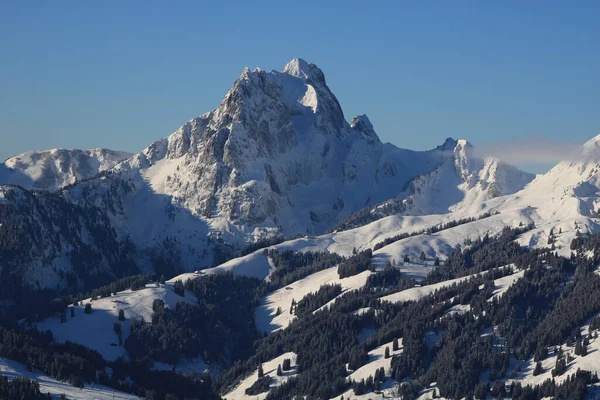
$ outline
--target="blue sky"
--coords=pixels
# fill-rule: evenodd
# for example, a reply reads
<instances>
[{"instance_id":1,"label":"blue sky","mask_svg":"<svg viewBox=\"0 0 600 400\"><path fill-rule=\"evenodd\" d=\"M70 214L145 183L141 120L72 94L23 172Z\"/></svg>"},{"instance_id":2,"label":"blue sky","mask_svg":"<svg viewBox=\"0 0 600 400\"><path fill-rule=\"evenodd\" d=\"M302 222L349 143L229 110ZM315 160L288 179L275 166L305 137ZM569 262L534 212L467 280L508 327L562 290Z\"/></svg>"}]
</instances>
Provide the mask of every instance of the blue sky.
<instances>
[{"instance_id":1,"label":"blue sky","mask_svg":"<svg viewBox=\"0 0 600 400\"><path fill-rule=\"evenodd\" d=\"M324 1L199 2L195 1L0 1L0 159L31 149L107 147L135 152L178 128L186 121L216 107L244 66L280 70L290 58L301 57L318 65L325 73L329 85L338 97L348 120L355 114L368 114L382 140L407 148L428 149L442 143L445 137L466 138L476 145L494 147L531 137L547 139L555 143L582 143L600 133L600 1L380 1L368 6L363 3ZM546 164L518 162L522 167L539 172Z\"/></svg>"}]
</instances>

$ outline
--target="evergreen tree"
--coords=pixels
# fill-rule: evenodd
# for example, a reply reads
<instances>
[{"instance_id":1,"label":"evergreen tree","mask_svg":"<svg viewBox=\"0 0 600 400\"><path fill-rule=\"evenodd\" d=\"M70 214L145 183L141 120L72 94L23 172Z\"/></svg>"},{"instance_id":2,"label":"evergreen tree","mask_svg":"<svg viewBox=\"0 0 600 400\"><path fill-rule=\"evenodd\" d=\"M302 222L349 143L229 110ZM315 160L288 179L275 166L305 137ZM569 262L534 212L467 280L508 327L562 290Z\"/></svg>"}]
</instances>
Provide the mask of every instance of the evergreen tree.
<instances>
[{"instance_id":1,"label":"evergreen tree","mask_svg":"<svg viewBox=\"0 0 600 400\"><path fill-rule=\"evenodd\" d=\"M92 307L90 303L85 304L84 313L89 314L91 314L92 310Z\"/></svg>"},{"instance_id":2,"label":"evergreen tree","mask_svg":"<svg viewBox=\"0 0 600 400\"><path fill-rule=\"evenodd\" d=\"M71 317L72 319L75 315L75 309L74 307L70 307L70 311Z\"/></svg>"},{"instance_id":3,"label":"evergreen tree","mask_svg":"<svg viewBox=\"0 0 600 400\"><path fill-rule=\"evenodd\" d=\"M119 336L120 336L122 331L121 328L121 323L119 321L115 321L113 325L113 329L115 333Z\"/></svg>"},{"instance_id":4,"label":"evergreen tree","mask_svg":"<svg viewBox=\"0 0 600 400\"><path fill-rule=\"evenodd\" d=\"M536 376L542 373L543 373L542 363L539 361L538 361L535 366L534 370L533 371L533 376Z\"/></svg>"},{"instance_id":5,"label":"evergreen tree","mask_svg":"<svg viewBox=\"0 0 600 400\"><path fill-rule=\"evenodd\" d=\"M174 284L174 288L173 289L175 293L182 297L185 295L185 291L184 286L181 280L177 280Z\"/></svg>"},{"instance_id":6,"label":"evergreen tree","mask_svg":"<svg viewBox=\"0 0 600 400\"><path fill-rule=\"evenodd\" d=\"M124 310L120 309L118 313L118 320L120 321L124 321L125 319L125 317Z\"/></svg>"},{"instance_id":7,"label":"evergreen tree","mask_svg":"<svg viewBox=\"0 0 600 400\"><path fill-rule=\"evenodd\" d=\"M277 376L282 376L282 371L281 364L279 364L277 368Z\"/></svg>"},{"instance_id":8,"label":"evergreen tree","mask_svg":"<svg viewBox=\"0 0 600 400\"><path fill-rule=\"evenodd\" d=\"M291 368L291 360L288 358L287 358L283 360L283 364L282 367L283 371L289 371Z\"/></svg>"},{"instance_id":9,"label":"evergreen tree","mask_svg":"<svg viewBox=\"0 0 600 400\"><path fill-rule=\"evenodd\" d=\"M259 365L258 372L258 377L259 379L263 377L264 375L263 366L261 365L263 364Z\"/></svg>"},{"instance_id":10,"label":"evergreen tree","mask_svg":"<svg viewBox=\"0 0 600 400\"><path fill-rule=\"evenodd\" d=\"M390 352L389 347L386 347L385 350L384 358L386 359L390 358Z\"/></svg>"}]
</instances>

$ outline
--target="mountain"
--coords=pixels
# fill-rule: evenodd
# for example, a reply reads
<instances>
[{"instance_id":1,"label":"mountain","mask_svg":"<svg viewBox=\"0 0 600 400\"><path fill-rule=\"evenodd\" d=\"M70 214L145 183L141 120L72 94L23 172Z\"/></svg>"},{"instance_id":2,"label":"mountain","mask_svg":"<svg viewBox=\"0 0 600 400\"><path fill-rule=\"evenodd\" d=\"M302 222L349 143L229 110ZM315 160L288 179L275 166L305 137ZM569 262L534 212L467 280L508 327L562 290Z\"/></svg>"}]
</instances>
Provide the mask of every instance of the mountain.
<instances>
[{"instance_id":1,"label":"mountain","mask_svg":"<svg viewBox=\"0 0 600 400\"><path fill-rule=\"evenodd\" d=\"M536 176L518 169L494 157L479 155L468 141L449 138L443 144L432 151L446 155L444 161L437 167L428 173L417 176L406 185L403 191L396 196L374 206L366 207L350 215L335 226L334 230L344 230L359 227L382 218L393 215L403 215L460 214L462 218L481 215L481 204L487 200L515 193L527 186Z\"/></svg>"},{"instance_id":2,"label":"mountain","mask_svg":"<svg viewBox=\"0 0 600 400\"><path fill-rule=\"evenodd\" d=\"M229 241L243 241L277 232L287 236L321 233L344 216L366 205L380 202L396 195L404 184L414 177L430 171L444 160L442 152L416 152L381 143L367 117L363 115L354 118L348 123L335 96L331 93L320 68L299 59L287 63L282 72L244 69L217 109L192 120L165 139L158 141L114 169L157 194L168 196L174 205L205 221Z\"/></svg>"},{"instance_id":3,"label":"mountain","mask_svg":"<svg viewBox=\"0 0 600 400\"><path fill-rule=\"evenodd\" d=\"M28 189L37 189L53 191L82 180L88 179L103 171L110 169L132 155L129 153L100 148L95 149L81 150L56 149L43 151L34 151L21 154L8 158L0 167L0 184L7 184L18 185Z\"/></svg>"},{"instance_id":4,"label":"mountain","mask_svg":"<svg viewBox=\"0 0 600 400\"><path fill-rule=\"evenodd\" d=\"M18 188L6 187L0 205L5 233L19 231L19 243L30 243L32 249L19 248L20 262L16 265L14 256L5 256L7 271L25 270L26 281L47 285L65 285L65 276L74 273L69 282L89 283L98 277L120 277L123 270L157 271L169 275L220 264L235 256L242 245L271 238L321 234L360 209L393 199L401 203L402 210L392 208L393 214L420 215L428 213L448 213L458 204L514 192L529 182L533 177L492 158L481 158L470 152L468 143L449 138L444 144L430 151L405 150L380 141L368 116L360 115L347 122L339 103L327 84L323 73L316 65L294 58L281 72L244 69L216 109L189 121L172 134L92 178L82 179L91 169L82 166L94 165L97 171L125 155L120 153L111 158L99 151L85 157L81 153L47 152L45 158L32 155L11 159L11 168L18 166L31 177L33 186L52 188L78 180L52 196L23 192ZM43 210L31 217L22 215L28 207ZM4 246L15 246L7 233ZM29 227L25 231L17 229L22 225ZM86 215L98 216L91 221Z\"/></svg>"},{"instance_id":5,"label":"mountain","mask_svg":"<svg viewBox=\"0 0 600 400\"><path fill-rule=\"evenodd\" d=\"M56 169L47 190L33 190L20 186L0 184L0 320L0 370L45 382L42 387L55 393L62 379L85 388L80 395L110 396L109 388L149 398L281 399L286 398L344 399L581 398L597 390L597 378L590 372L599 373L600 283L600 135L582 146L580 152L543 175L532 175L484 154L466 140L449 138L431 151L404 150L380 141L368 117L361 115L347 121L320 68L296 58L280 72L244 69L217 109L193 119L164 139L88 178L76 178L78 167ZM51 163L36 161L21 169L42 184L34 170ZM9 384L0 379L0 398ZM12 380L16 388L27 382Z\"/></svg>"}]
</instances>

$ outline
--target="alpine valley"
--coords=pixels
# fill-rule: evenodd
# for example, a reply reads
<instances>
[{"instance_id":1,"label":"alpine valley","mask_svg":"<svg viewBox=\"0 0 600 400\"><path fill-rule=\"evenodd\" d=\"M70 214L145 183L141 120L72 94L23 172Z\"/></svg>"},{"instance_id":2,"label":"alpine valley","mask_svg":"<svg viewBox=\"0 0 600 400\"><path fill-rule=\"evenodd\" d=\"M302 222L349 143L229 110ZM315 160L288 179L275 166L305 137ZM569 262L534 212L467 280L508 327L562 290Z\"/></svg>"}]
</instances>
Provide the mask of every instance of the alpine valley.
<instances>
[{"instance_id":1,"label":"alpine valley","mask_svg":"<svg viewBox=\"0 0 600 400\"><path fill-rule=\"evenodd\" d=\"M103 149L34 151L10 158L0 165L0 398L21 398L124 399L413 399L448 398L574 399L598 396L600 360L600 135L584 144L577 155L538 176L481 153L465 139L450 139L428 151L405 150L381 141L366 114L347 119L318 66L295 58L280 72L244 69L216 109L189 121L173 133L135 154ZM23 397L1 397L7 392Z\"/></svg>"}]
</instances>

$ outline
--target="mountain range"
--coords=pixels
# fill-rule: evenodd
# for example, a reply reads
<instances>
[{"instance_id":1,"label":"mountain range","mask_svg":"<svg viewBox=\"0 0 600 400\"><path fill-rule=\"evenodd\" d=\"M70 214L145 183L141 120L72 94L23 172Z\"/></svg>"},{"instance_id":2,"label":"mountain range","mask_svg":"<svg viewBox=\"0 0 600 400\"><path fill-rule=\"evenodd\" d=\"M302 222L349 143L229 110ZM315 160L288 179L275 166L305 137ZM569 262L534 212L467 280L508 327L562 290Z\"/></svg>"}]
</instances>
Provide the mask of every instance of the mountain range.
<instances>
[{"instance_id":1,"label":"mountain range","mask_svg":"<svg viewBox=\"0 0 600 400\"><path fill-rule=\"evenodd\" d=\"M86 279L77 269L93 275L121 276L120 265L125 257L144 272L160 267L172 273L216 265L232 257L246 244L276 237L289 238L323 233L361 209L378 205L388 200L401 201L404 215L446 214L471 203L515 193L533 180L533 176L491 157L476 157L467 141L448 138L441 146L429 151L404 150L380 141L367 115L358 116L347 122L338 101L327 85L323 71L301 59L293 59L280 72L244 69L217 109L190 120L175 132L133 155L103 149L32 152L7 159L0 172L4 231L20 223L29 228L20 232L20 243L31 243L32 249L23 250L19 268L27 270L28 281L44 287L64 284L63 274L74 272L79 283ZM76 215L81 211L99 215L93 222ZM106 234L93 237L96 230L110 232L111 244L106 243ZM23 209L31 214L24 220Z\"/></svg>"},{"instance_id":2,"label":"mountain range","mask_svg":"<svg viewBox=\"0 0 600 400\"><path fill-rule=\"evenodd\" d=\"M0 165L0 313L14 331L0 326L0 370L39 381L45 391L89 398L201 398L252 399L487 398L582 398L581 392L597 393L598 378L581 371L599 372L600 286L600 135L585 143L576 155L538 176L481 153L467 140L449 138L432 150L413 151L382 143L366 114L347 119L318 66L296 58L278 72L244 68L216 109L190 120L174 132L135 154L104 149L34 151L11 157ZM79 392L60 385L66 380L86 388ZM17 341L22 329L31 337Z\"/></svg>"}]
</instances>

